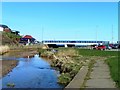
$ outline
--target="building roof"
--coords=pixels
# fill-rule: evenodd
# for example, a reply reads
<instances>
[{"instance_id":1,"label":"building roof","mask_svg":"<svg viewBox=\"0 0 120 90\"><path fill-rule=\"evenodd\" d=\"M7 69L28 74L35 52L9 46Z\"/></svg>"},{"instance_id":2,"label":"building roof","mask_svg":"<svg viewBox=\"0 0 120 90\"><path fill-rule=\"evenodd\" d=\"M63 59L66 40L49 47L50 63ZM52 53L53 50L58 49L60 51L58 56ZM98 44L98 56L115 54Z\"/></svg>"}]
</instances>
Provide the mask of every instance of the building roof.
<instances>
[{"instance_id":1,"label":"building roof","mask_svg":"<svg viewBox=\"0 0 120 90\"><path fill-rule=\"evenodd\" d=\"M0 23L0 27L5 28L10 28L6 25L1 25Z\"/></svg>"},{"instance_id":2,"label":"building roof","mask_svg":"<svg viewBox=\"0 0 120 90\"><path fill-rule=\"evenodd\" d=\"M22 38L27 38L31 39L34 38L30 35L26 35Z\"/></svg>"}]
</instances>

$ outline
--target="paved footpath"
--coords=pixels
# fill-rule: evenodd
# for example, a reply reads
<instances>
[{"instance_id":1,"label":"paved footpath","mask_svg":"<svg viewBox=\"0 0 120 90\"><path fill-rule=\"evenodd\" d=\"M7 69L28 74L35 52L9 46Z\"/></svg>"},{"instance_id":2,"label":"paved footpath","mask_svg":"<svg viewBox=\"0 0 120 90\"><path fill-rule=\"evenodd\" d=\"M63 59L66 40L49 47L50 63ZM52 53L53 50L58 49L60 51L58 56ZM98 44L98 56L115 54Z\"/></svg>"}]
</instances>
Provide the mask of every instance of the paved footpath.
<instances>
[{"instance_id":1,"label":"paved footpath","mask_svg":"<svg viewBox=\"0 0 120 90\"><path fill-rule=\"evenodd\" d=\"M93 67L93 70L90 75L90 79L88 80L87 81L85 87L88 88L115 88L115 84L111 78L109 69L108 65L103 61L105 60L96 60L96 62Z\"/></svg>"}]
</instances>

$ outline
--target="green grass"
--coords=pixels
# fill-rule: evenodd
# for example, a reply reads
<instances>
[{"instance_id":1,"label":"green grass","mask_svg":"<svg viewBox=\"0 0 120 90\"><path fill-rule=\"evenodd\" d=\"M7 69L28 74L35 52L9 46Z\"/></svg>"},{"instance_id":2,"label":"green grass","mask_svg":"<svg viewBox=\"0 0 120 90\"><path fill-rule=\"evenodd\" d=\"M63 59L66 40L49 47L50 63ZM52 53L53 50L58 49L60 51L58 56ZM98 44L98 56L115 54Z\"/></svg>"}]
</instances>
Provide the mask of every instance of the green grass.
<instances>
[{"instance_id":1,"label":"green grass","mask_svg":"<svg viewBox=\"0 0 120 90\"><path fill-rule=\"evenodd\" d=\"M15 84L13 83L9 83L8 82L7 87L11 87L11 88L15 86Z\"/></svg>"},{"instance_id":2,"label":"green grass","mask_svg":"<svg viewBox=\"0 0 120 90\"><path fill-rule=\"evenodd\" d=\"M113 57L108 59L107 60L108 64L110 68L110 70L111 76L116 83L119 88L120 86L120 77L119 79L120 75L120 71L119 70L120 66L120 62L117 60L119 60L118 57Z\"/></svg>"},{"instance_id":3,"label":"green grass","mask_svg":"<svg viewBox=\"0 0 120 90\"><path fill-rule=\"evenodd\" d=\"M21 38L23 36L16 35L11 33L3 32L2 34L7 36L12 39Z\"/></svg>"},{"instance_id":4,"label":"green grass","mask_svg":"<svg viewBox=\"0 0 120 90\"><path fill-rule=\"evenodd\" d=\"M2 32L2 44L5 45L18 45L18 41L21 37L21 36L13 34L9 32Z\"/></svg>"},{"instance_id":5,"label":"green grass","mask_svg":"<svg viewBox=\"0 0 120 90\"><path fill-rule=\"evenodd\" d=\"M106 56L104 57L109 56L118 56L118 52L114 51L104 51L96 50L82 49L75 49L78 50L79 55L88 56Z\"/></svg>"}]
</instances>

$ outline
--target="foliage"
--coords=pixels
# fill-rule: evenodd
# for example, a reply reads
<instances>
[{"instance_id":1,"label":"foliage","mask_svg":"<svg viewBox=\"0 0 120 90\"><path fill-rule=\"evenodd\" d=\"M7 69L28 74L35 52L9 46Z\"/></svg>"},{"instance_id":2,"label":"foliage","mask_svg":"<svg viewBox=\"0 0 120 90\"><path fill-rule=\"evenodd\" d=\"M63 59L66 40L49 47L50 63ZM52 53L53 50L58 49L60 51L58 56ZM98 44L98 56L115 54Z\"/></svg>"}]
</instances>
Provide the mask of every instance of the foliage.
<instances>
[{"instance_id":1,"label":"foliage","mask_svg":"<svg viewBox=\"0 0 120 90\"><path fill-rule=\"evenodd\" d=\"M16 85L13 83L8 83L7 86L12 88L13 87Z\"/></svg>"},{"instance_id":2,"label":"foliage","mask_svg":"<svg viewBox=\"0 0 120 90\"><path fill-rule=\"evenodd\" d=\"M2 32L2 45L18 45L18 41L21 37L21 36L13 34L9 32Z\"/></svg>"},{"instance_id":3,"label":"foliage","mask_svg":"<svg viewBox=\"0 0 120 90\"><path fill-rule=\"evenodd\" d=\"M58 84L59 83L63 85L67 85L71 80L70 75L69 73L63 73L59 76L58 80Z\"/></svg>"},{"instance_id":4,"label":"foliage","mask_svg":"<svg viewBox=\"0 0 120 90\"><path fill-rule=\"evenodd\" d=\"M17 38L21 38L21 36L17 35L7 32L3 32L2 34L8 36L10 38L15 40Z\"/></svg>"}]
</instances>

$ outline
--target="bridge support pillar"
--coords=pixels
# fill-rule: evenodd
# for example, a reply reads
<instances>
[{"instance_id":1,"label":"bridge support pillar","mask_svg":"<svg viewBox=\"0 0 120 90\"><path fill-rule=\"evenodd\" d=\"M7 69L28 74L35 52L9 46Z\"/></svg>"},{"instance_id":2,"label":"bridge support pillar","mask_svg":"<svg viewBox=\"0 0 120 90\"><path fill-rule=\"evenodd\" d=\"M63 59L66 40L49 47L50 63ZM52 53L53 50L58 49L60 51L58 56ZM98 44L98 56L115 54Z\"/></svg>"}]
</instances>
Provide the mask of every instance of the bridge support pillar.
<instances>
[{"instance_id":1,"label":"bridge support pillar","mask_svg":"<svg viewBox=\"0 0 120 90\"><path fill-rule=\"evenodd\" d=\"M66 43L65 45L66 49L68 47Z\"/></svg>"}]
</instances>

